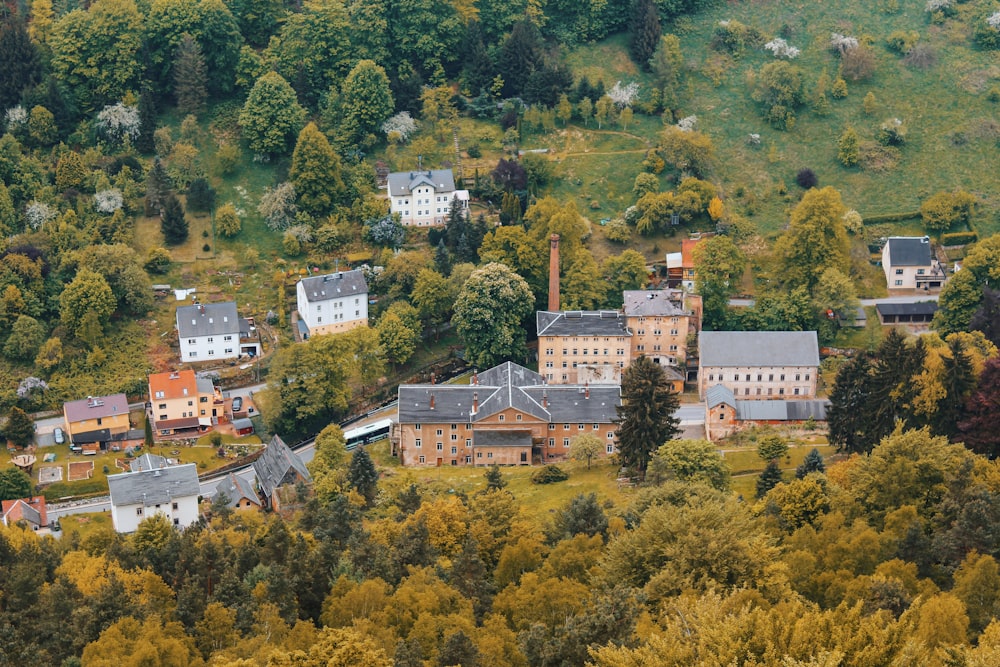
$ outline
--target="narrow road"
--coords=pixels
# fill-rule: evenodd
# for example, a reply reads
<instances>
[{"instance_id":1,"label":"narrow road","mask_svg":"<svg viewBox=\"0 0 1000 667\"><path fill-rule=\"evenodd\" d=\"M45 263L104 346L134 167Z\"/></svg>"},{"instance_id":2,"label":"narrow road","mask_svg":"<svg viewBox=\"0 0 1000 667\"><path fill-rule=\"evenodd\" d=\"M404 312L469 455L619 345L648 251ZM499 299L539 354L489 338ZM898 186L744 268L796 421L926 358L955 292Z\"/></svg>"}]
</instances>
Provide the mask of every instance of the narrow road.
<instances>
[{"instance_id":1,"label":"narrow road","mask_svg":"<svg viewBox=\"0 0 1000 667\"><path fill-rule=\"evenodd\" d=\"M939 293L927 293L929 294L886 297L874 299L860 299L860 302L863 307L872 306L879 304L905 304L932 301L938 301L939 297ZM734 298L729 300L729 305L735 307L752 307L755 302L753 299L746 299Z\"/></svg>"}]
</instances>

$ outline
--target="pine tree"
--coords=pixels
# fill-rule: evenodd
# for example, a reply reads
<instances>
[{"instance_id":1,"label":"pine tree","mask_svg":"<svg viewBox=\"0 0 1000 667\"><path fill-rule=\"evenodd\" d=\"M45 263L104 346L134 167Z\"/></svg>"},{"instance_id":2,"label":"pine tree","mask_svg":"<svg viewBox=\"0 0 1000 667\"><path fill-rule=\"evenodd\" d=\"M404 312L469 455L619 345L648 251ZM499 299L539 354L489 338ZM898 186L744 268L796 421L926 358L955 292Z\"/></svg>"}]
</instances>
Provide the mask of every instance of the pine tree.
<instances>
[{"instance_id":1,"label":"pine tree","mask_svg":"<svg viewBox=\"0 0 1000 667\"><path fill-rule=\"evenodd\" d=\"M474 20L468 23L465 40L463 77L467 86L474 96L483 91L488 91L494 76L494 65L484 42L481 28L479 23Z\"/></svg>"},{"instance_id":2,"label":"pine tree","mask_svg":"<svg viewBox=\"0 0 1000 667\"><path fill-rule=\"evenodd\" d=\"M447 637L438 657L438 667L451 667L455 666L466 667L481 667L479 651L473 642L461 629Z\"/></svg>"},{"instance_id":3,"label":"pine tree","mask_svg":"<svg viewBox=\"0 0 1000 667\"><path fill-rule=\"evenodd\" d=\"M618 437L618 447L623 467L635 470L641 474L645 472L651 456L660 446L680 433L679 421L673 416L679 405L679 399L668 382L663 369L648 357L640 356L624 371L622 379L622 405L617 407L619 428Z\"/></svg>"},{"instance_id":4,"label":"pine tree","mask_svg":"<svg viewBox=\"0 0 1000 667\"><path fill-rule=\"evenodd\" d=\"M14 406L8 415L7 423L4 427L3 432L7 439L20 447L24 447L31 443L34 435L34 423L28 414L21 408Z\"/></svg>"},{"instance_id":5,"label":"pine tree","mask_svg":"<svg viewBox=\"0 0 1000 667\"><path fill-rule=\"evenodd\" d=\"M466 233L468 226L468 222L457 200L453 200L447 217L445 221L445 232L444 236L449 247L453 249L457 248L458 241L462 234Z\"/></svg>"},{"instance_id":6,"label":"pine tree","mask_svg":"<svg viewBox=\"0 0 1000 667\"><path fill-rule=\"evenodd\" d=\"M174 65L174 90L178 111L183 115L192 114L196 115L203 111L207 98L207 75L205 59L199 44L190 34L184 33L176 50Z\"/></svg>"},{"instance_id":7,"label":"pine tree","mask_svg":"<svg viewBox=\"0 0 1000 667\"><path fill-rule=\"evenodd\" d=\"M435 270L443 276L448 277L451 272L451 261L449 252L445 243L445 239L441 238L436 248L434 260L435 266Z\"/></svg>"},{"instance_id":8,"label":"pine tree","mask_svg":"<svg viewBox=\"0 0 1000 667\"><path fill-rule=\"evenodd\" d=\"M796 469L796 478L801 479L812 473L825 473L825 464L822 456L818 449L813 448L804 458L802 463Z\"/></svg>"},{"instance_id":9,"label":"pine tree","mask_svg":"<svg viewBox=\"0 0 1000 667\"><path fill-rule=\"evenodd\" d=\"M932 430L935 434L955 438L959 431L958 424L965 416L964 407L977 382L975 371L971 360L965 352L959 339L951 339L948 344L950 355L942 355L943 371L943 383L946 395L938 402L938 409L932 424Z\"/></svg>"},{"instance_id":10,"label":"pine tree","mask_svg":"<svg viewBox=\"0 0 1000 667\"><path fill-rule=\"evenodd\" d=\"M488 468L484 475L484 477L487 483L487 491L492 490L500 490L506 487L507 483L503 477L500 469L497 464L494 464Z\"/></svg>"},{"instance_id":11,"label":"pine tree","mask_svg":"<svg viewBox=\"0 0 1000 667\"><path fill-rule=\"evenodd\" d=\"M418 639L414 638L409 640L400 639L396 646L393 658L393 667L423 667L424 665L422 648Z\"/></svg>"},{"instance_id":12,"label":"pine tree","mask_svg":"<svg viewBox=\"0 0 1000 667\"><path fill-rule=\"evenodd\" d=\"M16 18L4 18L0 23L0 63L4 63L0 68L0 109L6 110L18 104L24 91L41 80L42 67L37 48L28 34L24 21Z\"/></svg>"},{"instance_id":13,"label":"pine tree","mask_svg":"<svg viewBox=\"0 0 1000 667\"><path fill-rule=\"evenodd\" d=\"M377 494L378 473L369 455L364 449L358 447L353 454L348 471L348 483L367 500L368 505L373 502Z\"/></svg>"},{"instance_id":14,"label":"pine tree","mask_svg":"<svg viewBox=\"0 0 1000 667\"><path fill-rule=\"evenodd\" d=\"M758 478L756 484L756 498L763 498L767 493L778 484L782 482L782 473L775 460L771 460Z\"/></svg>"},{"instance_id":15,"label":"pine tree","mask_svg":"<svg viewBox=\"0 0 1000 667\"><path fill-rule=\"evenodd\" d=\"M514 25L510 35L501 47L498 59L498 68L503 74L504 85L503 94L508 97L521 95L530 76L540 64L542 56L542 43L537 27L529 20L525 18Z\"/></svg>"},{"instance_id":16,"label":"pine tree","mask_svg":"<svg viewBox=\"0 0 1000 667\"><path fill-rule=\"evenodd\" d=\"M213 209L215 201L216 193L205 178L200 177L193 180L188 187L187 194L187 208L192 211L209 212Z\"/></svg>"},{"instance_id":17,"label":"pine tree","mask_svg":"<svg viewBox=\"0 0 1000 667\"><path fill-rule=\"evenodd\" d=\"M181 202L174 194L170 193L165 200L161 214L161 229L165 242L169 245L176 245L184 242L188 238L189 228Z\"/></svg>"},{"instance_id":18,"label":"pine tree","mask_svg":"<svg viewBox=\"0 0 1000 667\"><path fill-rule=\"evenodd\" d=\"M154 133L156 129L157 111L155 98L149 86L144 86L140 94L138 107L140 119L139 134L134 145L142 154L150 154L155 150Z\"/></svg>"},{"instance_id":19,"label":"pine tree","mask_svg":"<svg viewBox=\"0 0 1000 667\"><path fill-rule=\"evenodd\" d=\"M662 33L657 6L654 0L640 0L636 3L630 33L629 52L632 59L643 71L650 71L650 61L660 42Z\"/></svg>"},{"instance_id":20,"label":"pine tree","mask_svg":"<svg viewBox=\"0 0 1000 667\"><path fill-rule=\"evenodd\" d=\"M154 440L151 422L147 414L144 420L144 444L147 448L152 446L154 444Z\"/></svg>"},{"instance_id":21,"label":"pine tree","mask_svg":"<svg viewBox=\"0 0 1000 667\"><path fill-rule=\"evenodd\" d=\"M858 134L852 127L848 127L841 136L838 142L838 160L846 167L851 167L857 165L860 157L860 140Z\"/></svg>"},{"instance_id":22,"label":"pine tree","mask_svg":"<svg viewBox=\"0 0 1000 667\"><path fill-rule=\"evenodd\" d=\"M162 210L171 191L172 187L171 180L158 156L154 161L153 166L146 177L146 188L145 207L147 216L156 215Z\"/></svg>"}]
</instances>

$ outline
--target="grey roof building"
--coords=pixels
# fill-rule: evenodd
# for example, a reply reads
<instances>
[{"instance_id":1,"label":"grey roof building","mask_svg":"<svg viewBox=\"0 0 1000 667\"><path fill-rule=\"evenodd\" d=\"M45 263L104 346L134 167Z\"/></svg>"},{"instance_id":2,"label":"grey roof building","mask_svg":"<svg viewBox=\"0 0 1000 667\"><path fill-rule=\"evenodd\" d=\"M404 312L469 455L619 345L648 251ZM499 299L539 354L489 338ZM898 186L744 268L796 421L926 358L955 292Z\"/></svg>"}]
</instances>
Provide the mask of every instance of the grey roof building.
<instances>
[{"instance_id":1,"label":"grey roof building","mask_svg":"<svg viewBox=\"0 0 1000 667\"><path fill-rule=\"evenodd\" d=\"M300 281L301 288L307 302L320 302L339 297L356 295L368 293L368 286L362 270L358 269L305 278Z\"/></svg>"},{"instance_id":2,"label":"grey roof building","mask_svg":"<svg viewBox=\"0 0 1000 667\"><path fill-rule=\"evenodd\" d=\"M112 503L118 505L144 504L148 505L169 503L172 499L182 496L196 496L200 494L196 465L193 463L184 465L122 473L107 476Z\"/></svg>"},{"instance_id":3,"label":"grey roof building","mask_svg":"<svg viewBox=\"0 0 1000 667\"><path fill-rule=\"evenodd\" d=\"M917 266L930 266L933 258L929 236L922 237L889 237L887 243L888 255L892 266L896 267Z\"/></svg>"},{"instance_id":4,"label":"grey roof building","mask_svg":"<svg viewBox=\"0 0 1000 667\"><path fill-rule=\"evenodd\" d=\"M228 473L218 484L213 495L213 499L224 495L228 501L227 505L231 508L236 508L242 499L246 499L259 506L260 502L256 492L252 483L239 475L232 473Z\"/></svg>"},{"instance_id":5,"label":"grey roof building","mask_svg":"<svg viewBox=\"0 0 1000 667\"><path fill-rule=\"evenodd\" d=\"M131 472L147 471L152 470L166 468L168 465L167 458L149 453L145 453L130 462L129 466Z\"/></svg>"},{"instance_id":6,"label":"grey roof building","mask_svg":"<svg viewBox=\"0 0 1000 667\"><path fill-rule=\"evenodd\" d=\"M231 301L219 303L190 305L178 307L176 313L176 321L179 338L194 338L205 336L231 334L239 334L240 329L236 303Z\"/></svg>"},{"instance_id":7,"label":"grey roof building","mask_svg":"<svg viewBox=\"0 0 1000 667\"><path fill-rule=\"evenodd\" d=\"M538 336L632 336L627 327L623 315L617 311L536 311L536 323Z\"/></svg>"},{"instance_id":8,"label":"grey roof building","mask_svg":"<svg viewBox=\"0 0 1000 667\"><path fill-rule=\"evenodd\" d=\"M628 290L623 292L623 310L626 317L671 317L687 315L682 306L684 293L679 290Z\"/></svg>"},{"instance_id":9,"label":"grey roof building","mask_svg":"<svg viewBox=\"0 0 1000 667\"><path fill-rule=\"evenodd\" d=\"M409 195L420 186L430 186L437 193L448 193L456 191L452 169L447 169L441 170L428 170L408 172L398 172L390 173L388 177L388 192L390 197L397 197Z\"/></svg>"},{"instance_id":10,"label":"grey roof building","mask_svg":"<svg viewBox=\"0 0 1000 667\"><path fill-rule=\"evenodd\" d=\"M253 466L259 487L266 503L276 510L280 502L277 497L277 491L280 487L301 481L307 483L311 482L311 476L302 461L279 436L275 435L259 457L253 462Z\"/></svg>"},{"instance_id":11,"label":"grey roof building","mask_svg":"<svg viewBox=\"0 0 1000 667\"><path fill-rule=\"evenodd\" d=\"M701 367L819 367L819 349L816 331L702 331L699 341Z\"/></svg>"}]
</instances>

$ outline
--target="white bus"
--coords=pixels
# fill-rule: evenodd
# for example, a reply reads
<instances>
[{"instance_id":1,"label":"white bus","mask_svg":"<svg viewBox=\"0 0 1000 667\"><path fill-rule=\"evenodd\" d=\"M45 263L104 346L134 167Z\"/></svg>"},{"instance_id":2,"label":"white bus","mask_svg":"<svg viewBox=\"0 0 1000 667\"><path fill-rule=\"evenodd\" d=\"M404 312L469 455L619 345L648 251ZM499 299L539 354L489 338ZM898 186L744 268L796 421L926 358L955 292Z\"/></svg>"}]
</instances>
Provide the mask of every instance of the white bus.
<instances>
[{"instance_id":1,"label":"white bus","mask_svg":"<svg viewBox=\"0 0 1000 667\"><path fill-rule=\"evenodd\" d=\"M394 421L387 418L372 423L367 425L345 431L344 433L346 448L349 451L360 445L366 445L389 437Z\"/></svg>"}]
</instances>

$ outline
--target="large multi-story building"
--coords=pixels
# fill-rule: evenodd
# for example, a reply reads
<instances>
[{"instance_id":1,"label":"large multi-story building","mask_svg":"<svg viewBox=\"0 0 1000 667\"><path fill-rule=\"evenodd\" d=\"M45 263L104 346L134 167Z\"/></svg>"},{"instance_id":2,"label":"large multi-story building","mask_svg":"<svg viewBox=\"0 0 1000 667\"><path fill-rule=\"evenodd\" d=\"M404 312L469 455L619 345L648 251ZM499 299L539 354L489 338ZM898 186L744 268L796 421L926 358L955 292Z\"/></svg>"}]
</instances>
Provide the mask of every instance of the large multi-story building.
<instances>
[{"instance_id":1,"label":"large multi-story building","mask_svg":"<svg viewBox=\"0 0 1000 667\"><path fill-rule=\"evenodd\" d=\"M195 434L209 429L225 416L224 400L220 391L215 387L210 379L198 378L192 370L184 370L149 375L149 385L150 415L152 419L152 426L157 435L165 436L189 433Z\"/></svg>"},{"instance_id":2,"label":"large multi-story building","mask_svg":"<svg viewBox=\"0 0 1000 667\"><path fill-rule=\"evenodd\" d=\"M399 390L399 454L401 463L408 466L475 465L526 465L563 459L568 455L572 438L582 434L595 434L605 442L608 455L615 451L617 406L621 405L620 386L548 385L542 375L508 362L475 375L470 385L400 385Z\"/></svg>"},{"instance_id":3,"label":"large multi-story building","mask_svg":"<svg viewBox=\"0 0 1000 667\"><path fill-rule=\"evenodd\" d=\"M211 303L177 307L176 324L180 348L180 362L218 361L238 358L243 355L258 356L261 351L260 340L255 327L251 321L238 316L236 302Z\"/></svg>"},{"instance_id":4,"label":"large multi-story building","mask_svg":"<svg viewBox=\"0 0 1000 667\"><path fill-rule=\"evenodd\" d=\"M735 397L759 399L812 398L816 395L819 360L818 339L815 331L717 331L701 333L699 339L699 395L704 398L709 387L721 385L729 389Z\"/></svg>"},{"instance_id":5,"label":"large multi-story building","mask_svg":"<svg viewBox=\"0 0 1000 667\"><path fill-rule=\"evenodd\" d=\"M403 225L412 226L431 226L444 224L453 205L460 206L465 214L468 208L469 194L467 190L457 190L451 169L390 173L388 177L388 191L391 213L399 215Z\"/></svg>"},{"instance_id":6,"label":"large multi-story building","mask_svg":"<svg viewBox=\"0 0 1000 667\"><path fill-rule=\"evenodd\" d=\"M358 269L305 278L297 283L296 291L299 320L305 324L304 337L325 334L343 332L368 323L368 287L362 270Z\"/></svg>"},{"instance_id":7,"label":"large multi-story building","mask_svg":"<svg viewBox=\"0 0 1000 667\"><path fill-rule=\"evenodd\" d=\"M632 358L643 354L662 366L684 366L687 356L687 343L689 335L697 333L700 323L697 314L686 306L686 296L679 290L632 290L623 292L623 310L627 327L632 333Z\"/></svg>"},{"instance_id":8,"label":"large multi-story building","mask_svg":"<svg viewBox=\"0 0 1000 667\"><path fill-rule=\"evenodd\" d=\"M196 465L192 463L183 465L110 475L107 479L110 493L113 528L120 533L133 533L144 518L159 514L166 516L174 526L183 528L190 525L198 519L198 501L200 489Z\"/></svg>"},{"instance_id":9,"label":"large multi-story building","mask_svg":"<svg viewBox=\"0 0 1000 667\"><path fill-rule=\"evenodd\" d=\"M123 439L130 429L129 408L126 395L122 393L108 396L94 397L64 403L63 412L67 438L72 444L79 445L99 442L102 446L115 439Z\"/></svg>"}]
</instances>

